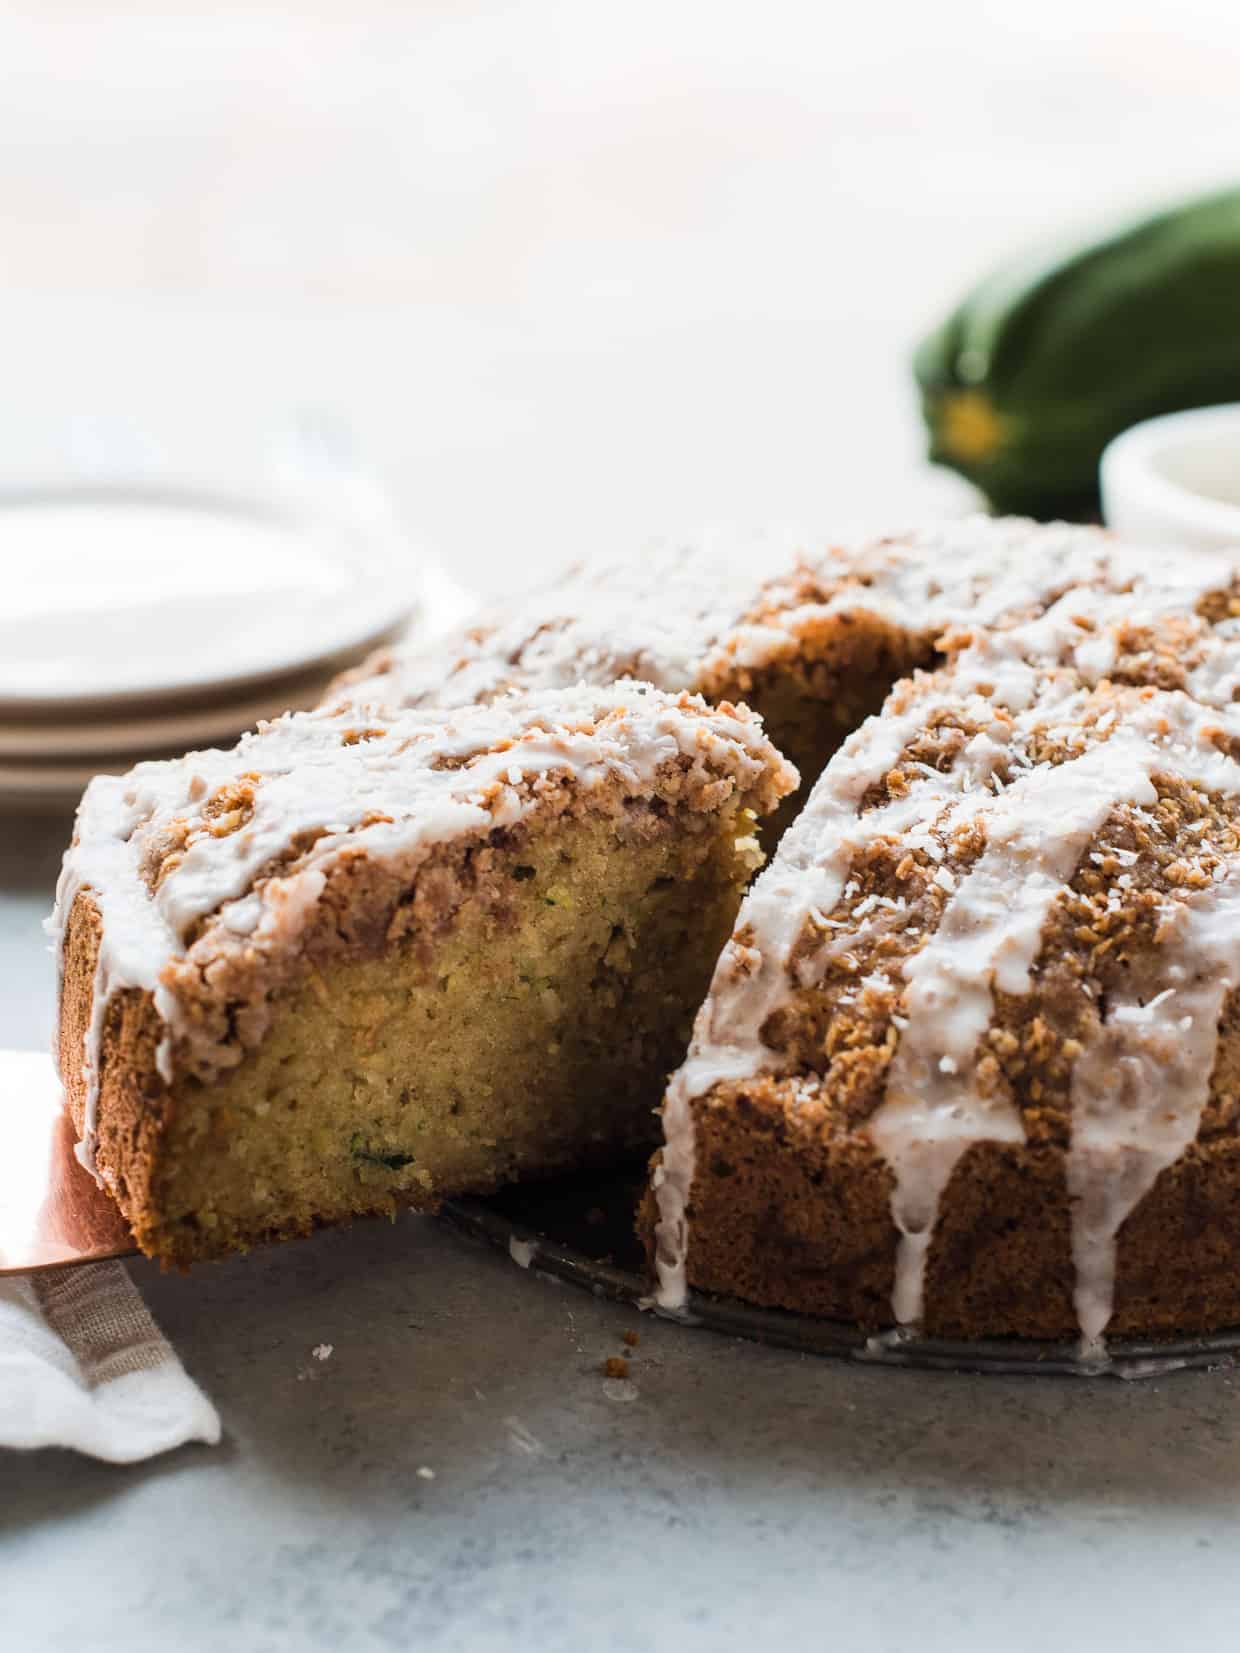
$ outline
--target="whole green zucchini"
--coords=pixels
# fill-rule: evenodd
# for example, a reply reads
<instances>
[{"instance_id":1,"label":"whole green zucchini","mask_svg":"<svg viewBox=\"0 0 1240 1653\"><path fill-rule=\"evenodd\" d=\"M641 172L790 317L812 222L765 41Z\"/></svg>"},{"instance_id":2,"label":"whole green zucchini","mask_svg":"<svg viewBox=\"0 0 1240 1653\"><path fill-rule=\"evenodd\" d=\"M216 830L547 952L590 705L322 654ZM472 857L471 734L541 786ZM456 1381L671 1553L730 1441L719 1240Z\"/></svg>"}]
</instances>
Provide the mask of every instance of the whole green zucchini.
<instances>
[{"instance_id":1,"label":"whole green zucchini","mask_svg":"<svg viewBox=\"0 0 1240 1653\"><path fill-rule=\"evenodd\" d=\"M930 458L957 469L982 489L996 509L1040 516L1085 516L1097 510L1097 464L1105 443L1131 425L1159 413L1240 399L1240 188L1196 199L1127 225L1103 238L1026 258L986 278L917 350L914 365L930 440Z\"/></svg>"}]
</instances>

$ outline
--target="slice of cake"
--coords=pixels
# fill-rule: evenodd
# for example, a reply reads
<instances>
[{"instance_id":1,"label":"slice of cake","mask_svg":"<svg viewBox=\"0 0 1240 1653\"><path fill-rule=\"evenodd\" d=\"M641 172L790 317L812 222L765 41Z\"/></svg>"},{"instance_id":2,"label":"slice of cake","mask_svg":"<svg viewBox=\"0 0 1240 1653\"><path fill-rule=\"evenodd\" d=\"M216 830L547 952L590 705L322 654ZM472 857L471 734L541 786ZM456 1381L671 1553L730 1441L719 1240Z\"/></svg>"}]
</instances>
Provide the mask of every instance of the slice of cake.
<instances>
[{"instance_id":1,"label":"slice of cake","mask_svg":"<svg viewBox=\"0 0 1240 1653\"><path fill-rule=\"evenodd\" d=\"M60 1066L86 1162L115 1196L144 1251L178 1265L403 1202L430 1208L444 1196L589 1163L608 1164L651 1142L660 1088L677 1061L757 855L752 828L797 782L750 712L629 684L504 698L485 706L361 719L350 709L288 716L243 739L233 751L205 751L93 782L84 797L53 920L61 958Z\"/></svg>"},{"instance_id":2,"label":"slice of cake","mask_svg":"<svg viewBox=\"0 0 1240 1653\"><path fill-rule=\"evenodd\" d=\"M915 534L815 552L727 543L658 550L611 565L584 567L517 604L485 615L447 640L386 650L336 684L329 697L378 706L474 703L513 689L633 678L719 700L742 700L759 712L773 741L800 770L807 789L841 740L880 706L896 680L915 667L931 667L975 634L1019 629L1025 658L1071 665L1085 677L1184 687L1189 677L1228 701L1236 686L1211 666L1216 624L1239 607L1231 560L1185 552L1169 555L1122 546L1100 530L981 517L943 523ZM791 799L777 818L782 828L796 813Z\"/></svg>"},{"instance_id":3,"label":"slice of cake","mask_svg":"<svg viewBox=\"0 0 1240 1653\"><path fill-rule=\"evenodd\" d=\"M1086 683L1075 669L1029 666L1029 635L979 634L950 667L909 681L842 747L746 900L664 1108L666 1139L645 1213L665 1308L684 1310L692 1288L860 1323L956 1336L1081 1334L1092 1351L1105 1332L1196 1331L1240 1322L1240 709L1210 707L1182 691ZM1220 642L1211 655L1211 684L1237 679L1240 646Z\"/></svg>"}]
</instances>

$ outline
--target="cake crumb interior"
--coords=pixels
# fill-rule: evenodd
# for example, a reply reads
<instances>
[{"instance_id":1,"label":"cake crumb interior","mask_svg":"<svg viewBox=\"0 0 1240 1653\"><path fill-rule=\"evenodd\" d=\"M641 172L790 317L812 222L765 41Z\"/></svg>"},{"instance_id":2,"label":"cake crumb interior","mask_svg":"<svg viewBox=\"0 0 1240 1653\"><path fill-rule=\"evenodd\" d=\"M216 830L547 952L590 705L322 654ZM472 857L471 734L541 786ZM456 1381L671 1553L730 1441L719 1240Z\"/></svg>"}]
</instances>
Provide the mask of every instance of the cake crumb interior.
<instances>
[{"instance_id":1,"label":"cake crumb interior","mask_svg":"<svg viewBox=\"0 0 1240 1653\"><path fill-rule=\"evenodd\" d=\"M435 941L402 941L381 956L345 961L309 976L288 996L262 1045L237 1070L210 1086L185 1078L178 1083L154 1202L160 1233L142 1236L144 1246L178 1263L404 1203L431 1208L444 1196L593 1163L608 1164L650 1148L659 1135L654 1111L664 1079L683 1054L693 1019L757 858L750 812L729 808L714 814L646 811L640 822L612 816L564 821L554 833L518 835L488 856L488 898L463 902L456 922Z\"/></svg>"}]
</instances>

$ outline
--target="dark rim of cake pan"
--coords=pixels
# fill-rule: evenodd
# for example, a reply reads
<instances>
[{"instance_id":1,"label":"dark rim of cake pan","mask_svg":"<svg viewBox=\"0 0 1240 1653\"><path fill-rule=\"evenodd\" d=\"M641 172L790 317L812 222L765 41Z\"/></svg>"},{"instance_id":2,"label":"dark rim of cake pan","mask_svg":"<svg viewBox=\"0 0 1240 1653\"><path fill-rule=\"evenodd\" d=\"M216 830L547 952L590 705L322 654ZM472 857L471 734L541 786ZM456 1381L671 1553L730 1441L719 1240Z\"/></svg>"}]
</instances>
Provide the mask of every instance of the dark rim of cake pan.
<instances>
[{"instance_id":1,"label":"dark rim of cake pan","mask_svg":"<svg viewBox=\"0 0 1240 1653\"><path fill-rule=\"evenodd\" d=\"M1111 1376L1129 1379L1165 1376L1178 1370L1232 1365L1240 1354L1240 1328L1195 1337L1115 1339L1109 1343L1106 1362L1082 1362L1075 1342L1022 1339L955 1340L888 1333L875 1336L848 1324L694 1292L686 1324L795 1351L879 1365L980 1374ZM514 1186L486 1199L463 1198L445 1202L439 1216L456 1231L507 1252L523 1266L610 1300L651 1308L650 1285L633 1232L632 1215L640 1182L637 1176L605 1179L575 1178Z\"/></svg>"}]
</instances>

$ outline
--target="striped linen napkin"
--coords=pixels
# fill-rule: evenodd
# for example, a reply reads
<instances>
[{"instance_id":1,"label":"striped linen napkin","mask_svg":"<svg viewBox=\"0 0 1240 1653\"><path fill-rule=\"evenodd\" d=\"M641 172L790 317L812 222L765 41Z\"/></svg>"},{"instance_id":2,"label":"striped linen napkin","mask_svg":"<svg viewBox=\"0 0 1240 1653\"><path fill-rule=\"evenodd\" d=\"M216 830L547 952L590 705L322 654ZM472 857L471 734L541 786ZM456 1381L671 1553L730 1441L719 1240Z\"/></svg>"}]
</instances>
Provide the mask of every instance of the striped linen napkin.
<instances>
[{"instance_id":1,"label":"striped linen napkin","mask_svg":"<svg viewBox=\"0 0 1240 1653\"><path fill-rule=\"evenodd\" d=\"M17 1448L66 1447L115 1464L136 1462L191 1441L217 1443L222 1429L215 1408L186 1372L150 1314L121 1262L102 1262L23 1277L0 1279L0 1445Z\"/></svg>"}]
</instances>

